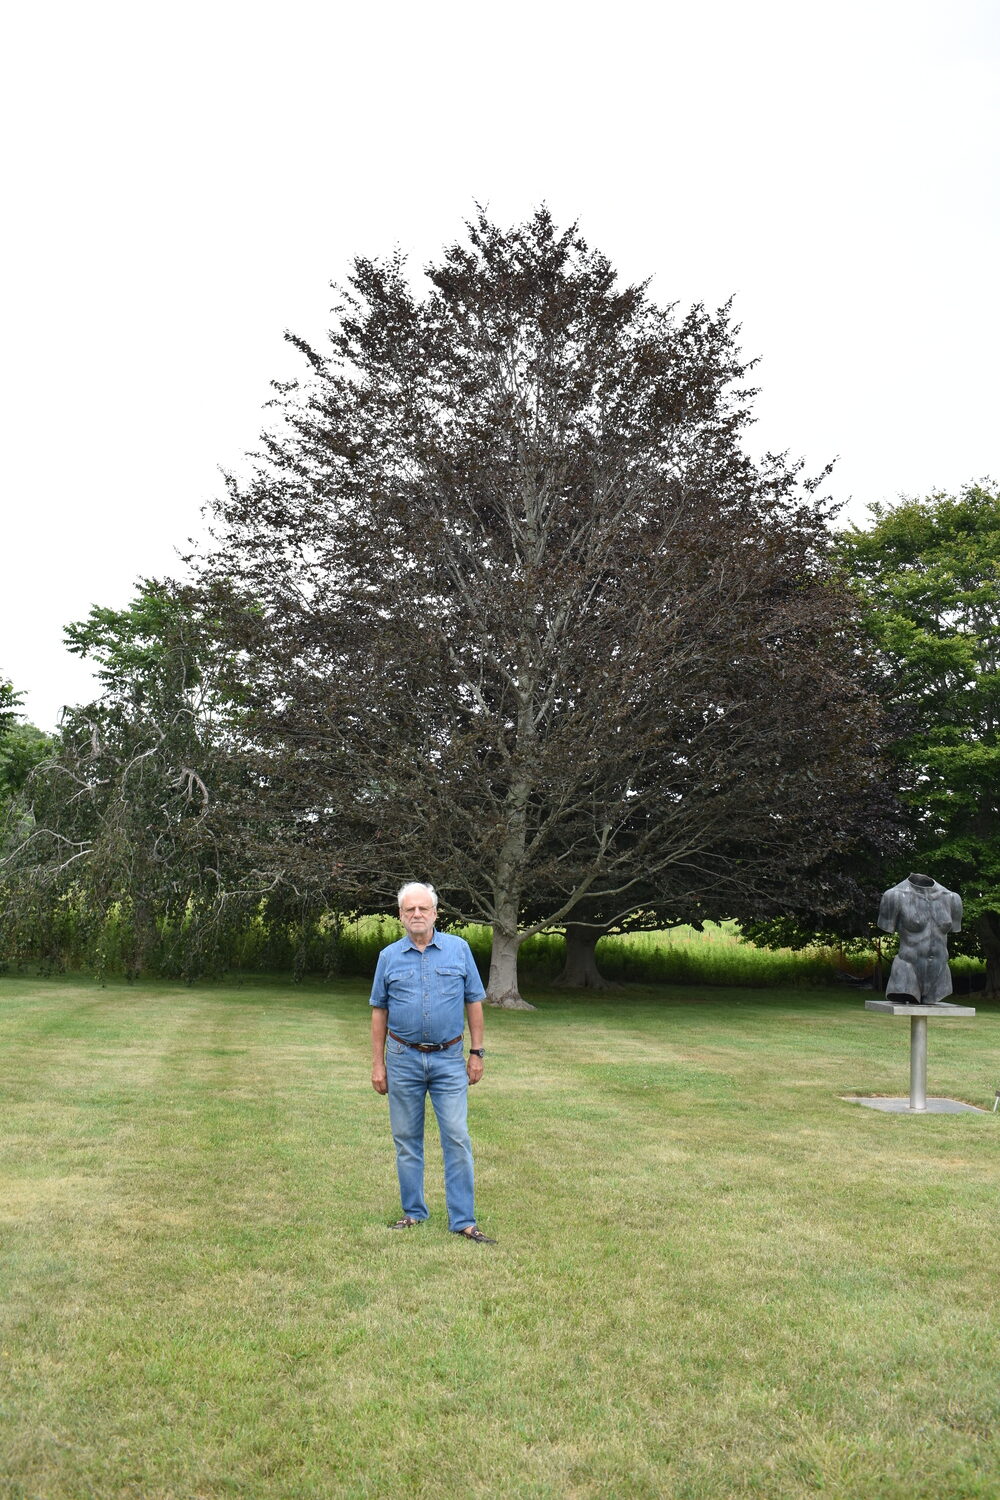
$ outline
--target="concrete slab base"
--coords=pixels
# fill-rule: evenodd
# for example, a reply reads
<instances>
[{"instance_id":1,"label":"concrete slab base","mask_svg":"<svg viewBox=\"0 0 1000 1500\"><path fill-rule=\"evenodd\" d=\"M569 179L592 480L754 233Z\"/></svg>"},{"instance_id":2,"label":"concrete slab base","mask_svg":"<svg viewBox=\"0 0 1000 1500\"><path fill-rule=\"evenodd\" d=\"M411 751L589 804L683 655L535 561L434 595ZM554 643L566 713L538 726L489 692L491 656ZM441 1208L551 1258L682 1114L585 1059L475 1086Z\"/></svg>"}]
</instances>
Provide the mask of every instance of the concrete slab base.
<instances>
[{"instance_id":1,"label":"concrete slab base","mask_svg":"<svg viewBox=\"0 0 1000 1500\"><path fill-rule=\"evenodd\" d=\"M987 1113L988 1111L966 1103L946 1098L927 1098L925 1110L913 1110L909 1098L896 1098L849 1096L841 1096L845 1102L855 1103L886 1112L918 1114L932 1113L949 1114L966 1112Z\"/></svg>"},{"instance_id":2,"label":"concrete slab base","mask_svg":"<svg viewBox=\"0 0 1000 1500\"><path fill-rule=\"evenodd\" d=\"M973 1017L977 1014L975 1008L942 1001L931 1004L922 1004L905 1001L879 998L865 1000L865 1010L897 1016L927 1017L932 1016L959 1017Z\"/></svg>"}]
</instances>

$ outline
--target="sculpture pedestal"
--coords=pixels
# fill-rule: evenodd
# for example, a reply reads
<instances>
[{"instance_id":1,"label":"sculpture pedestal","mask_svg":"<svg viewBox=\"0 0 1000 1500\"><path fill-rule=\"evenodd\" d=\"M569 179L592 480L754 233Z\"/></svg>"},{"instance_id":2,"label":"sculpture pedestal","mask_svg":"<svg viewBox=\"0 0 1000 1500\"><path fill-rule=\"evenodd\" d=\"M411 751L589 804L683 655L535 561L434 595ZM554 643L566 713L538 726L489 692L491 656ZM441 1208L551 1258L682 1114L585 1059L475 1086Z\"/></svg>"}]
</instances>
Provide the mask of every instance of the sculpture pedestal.
<instances>
[{"instance_id":1,"label":"sculpture pedestal","mask_svg":"<svg viewBox=\"0 0 1000 1500\"><path fill-rule=\"evenodd\" d=\"M865 1000L865 1010L896 1016L909 1016L911 1020L910 1075L910 1101L857 1099L857 1102L895 1112L963 1112L967 1110L978 1112L975 1107L948 1100L931 1100L929 1109L926 1089L927 1067L927 1026L929 1017L975 1017L975 1008L942 1002L926 1005L883 999Z\"/></svg>"}]
</instances>

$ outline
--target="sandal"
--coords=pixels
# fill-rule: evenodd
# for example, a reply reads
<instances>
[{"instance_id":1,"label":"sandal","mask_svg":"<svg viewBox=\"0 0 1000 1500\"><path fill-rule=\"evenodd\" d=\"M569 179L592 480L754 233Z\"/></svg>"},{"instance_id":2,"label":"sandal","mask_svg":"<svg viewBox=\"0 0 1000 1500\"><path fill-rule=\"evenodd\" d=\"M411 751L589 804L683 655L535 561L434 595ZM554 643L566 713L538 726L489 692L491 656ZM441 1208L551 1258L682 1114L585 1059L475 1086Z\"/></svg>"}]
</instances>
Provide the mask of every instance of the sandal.
<instances>
[{"instance_id":1,"label":"sandal","mask_svg":"<svg viewBox=\"0 0 1000 1500\"><path fill-rule=\"evenodd\" d=\"M475 1224L464 1229L454 1232L478 1244L496 1244L497 1241L486 1236Z\"/></svg>"},{"instance_id":2,"label":"sandal","mask_svg":"<svg viewBox=\"0 0 1000 1500\"><path fill-rule=\"evenodd\" d=\"M403 1230L415 1227L422 1221L409 1216L405 1216L388 1226L391 1230Z\"/></svg>"}]
</instances>

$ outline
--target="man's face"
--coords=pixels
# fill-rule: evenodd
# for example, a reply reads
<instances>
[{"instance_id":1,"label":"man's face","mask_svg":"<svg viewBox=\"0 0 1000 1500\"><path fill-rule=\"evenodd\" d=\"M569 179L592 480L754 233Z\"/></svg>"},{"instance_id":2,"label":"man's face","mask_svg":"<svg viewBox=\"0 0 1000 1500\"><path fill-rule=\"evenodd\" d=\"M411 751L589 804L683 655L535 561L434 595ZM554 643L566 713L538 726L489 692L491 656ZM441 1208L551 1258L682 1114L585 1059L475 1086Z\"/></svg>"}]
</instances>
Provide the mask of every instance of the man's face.
<instances>
[{"instance_id":1,"label":"man's face","mask_svg":"<svg viewBox=\"0 0 1000 1500\"><path fill-rule=\"evenodd\" d=\"M429 938L434 926L435 910L430 894L426 890L418 889L407 894L400 905L400 919L408 936L414 941L422 941Z\"/></svg>"}]
</instances>

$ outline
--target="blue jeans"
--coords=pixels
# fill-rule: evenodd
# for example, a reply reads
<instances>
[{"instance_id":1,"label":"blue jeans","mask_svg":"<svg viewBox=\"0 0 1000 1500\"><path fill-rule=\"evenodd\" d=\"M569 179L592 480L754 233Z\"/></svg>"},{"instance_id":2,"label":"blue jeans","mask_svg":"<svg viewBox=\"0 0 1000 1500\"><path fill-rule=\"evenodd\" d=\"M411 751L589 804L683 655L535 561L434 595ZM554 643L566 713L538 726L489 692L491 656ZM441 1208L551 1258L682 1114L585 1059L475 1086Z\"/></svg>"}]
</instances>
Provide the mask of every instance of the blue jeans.
<instances>
[{"instance_id":1,"label":"blue jeans","mask_svg":"<svg viewBox=\"0 0 1000 1500\"><path fill-rule=\"evenodd\" d=\"M439 1127L444 1163L444 1180L449 1229L456 1232L475 1224L473 1162L467 1119L468 1082L462 1042L442 1052L422 1053L389 1037L385 1048L391 1132L394 1139L403 1215L421 1220L429 1217L424 1197L424 1131L426 1095L430 1096Z\"/></svg>"}]
</instances>

